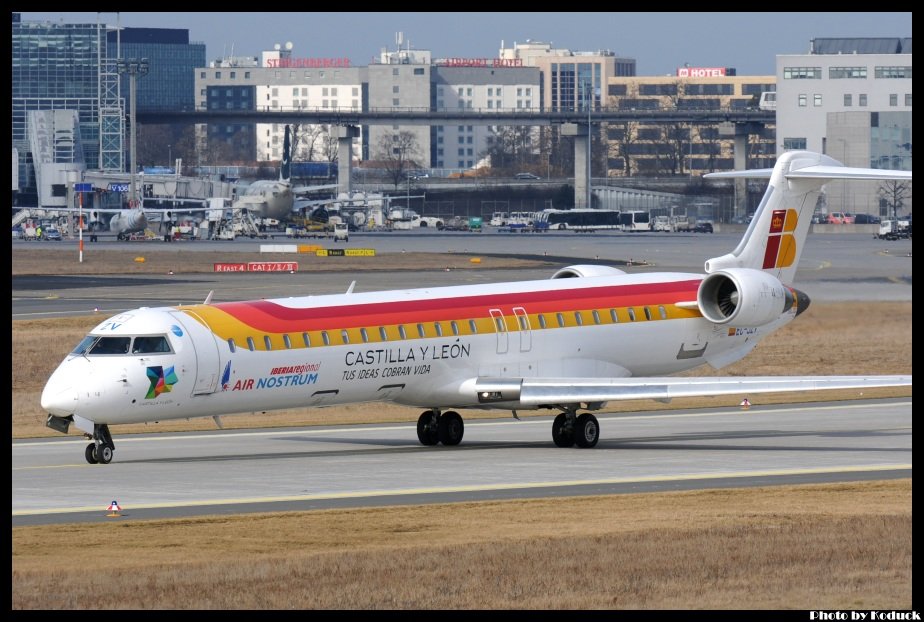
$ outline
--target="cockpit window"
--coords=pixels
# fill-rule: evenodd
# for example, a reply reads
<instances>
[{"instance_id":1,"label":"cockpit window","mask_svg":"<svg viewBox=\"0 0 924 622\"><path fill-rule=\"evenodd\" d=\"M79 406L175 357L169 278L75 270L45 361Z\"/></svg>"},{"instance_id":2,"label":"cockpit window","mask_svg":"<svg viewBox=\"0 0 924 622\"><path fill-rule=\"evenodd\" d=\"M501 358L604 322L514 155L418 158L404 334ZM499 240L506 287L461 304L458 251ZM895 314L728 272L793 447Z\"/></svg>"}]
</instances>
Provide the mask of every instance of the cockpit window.
<instances>
[{"instance_id":1,"label":"cockpit window","mask_svg":"<svg viewBox=\"0 0 924 622\"><path fill-rule=\"evenodd\" d=\"M143 336L135 337L132 347L132 354L138 354L161 353L168 353L171 351L169 343L165 336L160 335L158 336Z\"/></svg>"},{"instance_id":2,"label":"cockpit window","mask_svg":"<svg viewBox=\"0 0 924 622\"><path fill-rule=\"evenodd\" d=\"M131 337L99 337L95 344L90 347L87 353L91 355L127 354L129 351L129 346L131 341Z\"/></svg>"}]
</instances>

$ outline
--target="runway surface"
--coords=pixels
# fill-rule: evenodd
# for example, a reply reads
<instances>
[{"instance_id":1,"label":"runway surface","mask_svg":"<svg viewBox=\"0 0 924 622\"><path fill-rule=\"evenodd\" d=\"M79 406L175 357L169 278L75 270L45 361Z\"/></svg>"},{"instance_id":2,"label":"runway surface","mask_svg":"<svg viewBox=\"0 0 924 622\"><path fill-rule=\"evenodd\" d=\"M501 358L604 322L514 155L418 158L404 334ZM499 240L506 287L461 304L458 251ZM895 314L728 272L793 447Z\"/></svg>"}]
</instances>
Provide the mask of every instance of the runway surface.
<instances>
[{"instance_id":1,"label":"runway surface","mask_svg":"<svg viewBox=\"0 0 924 622\"><path fill-rule=\"evenodd\" d=\"M466 421L465 437L460 447L421 447L412 423L119 436L115 429L116 456L110 465L88 465L83 459L85 441L72 437L12 442L12 526L74 522L92 522L345 507L638 492L910 477L912 472L912 403L911 398L776 406L754 406L750 409L707 409L600 415L601 439L596 449L555 448L551 440L551 417ZM116 499L123 509L122 518L107 518L107 505Z\"/></svg>"}]
</instances>

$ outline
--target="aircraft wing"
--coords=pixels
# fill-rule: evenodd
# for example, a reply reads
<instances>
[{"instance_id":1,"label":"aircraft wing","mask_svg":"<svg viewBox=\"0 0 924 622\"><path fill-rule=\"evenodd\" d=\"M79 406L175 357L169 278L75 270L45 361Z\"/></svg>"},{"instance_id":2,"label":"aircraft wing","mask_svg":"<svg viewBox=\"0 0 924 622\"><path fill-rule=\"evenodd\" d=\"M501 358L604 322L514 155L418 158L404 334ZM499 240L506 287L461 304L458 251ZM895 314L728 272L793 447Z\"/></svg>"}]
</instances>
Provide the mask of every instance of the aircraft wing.
<instances>
[{"instance_id":1,"label":"aircraft wing","mask_svg":"<svg viewBox=\"0 0 924 622\"><path fill-rule=\"evenodd\" d=\"M515 402L522 406L535 406L561 404L592 403L639 399L652 399L666 401L674 398L725 395L747 395L760 393L812 391L830 389L855 389L912 385L912 375L886 376L798 376L684 377L572 378L476 378L472 384L480 403Z\"/></svg>"},{"instance_id":2,"label":"aircraft wing","mask_svg":"<svg viewBox=\"0 0 924 622\"><path fill-rule=\"evenodd\" d=\"M828 179L881 180L888 180L903 179L912 180L912 171L901 171L851 167L822 165L813 165L789 171L783 175L787 179ZM703 178L713 179L724 178L770 178L774 169L747 169L749 170L718 172L704 174Z\"/></svg>"},{"instance_id":3,"label":"aircraft wing","mask_svg":"<svg viewBox=\"0 0 924 622\"><path fill-rule=\"evenodd\" d=\"M296 186L292 188L293 194L298 195L306 194L311 193L317 191L335 189L339 188L339 184L325 184L327 185L304 186Z\"/></svg>"}]
</instances>

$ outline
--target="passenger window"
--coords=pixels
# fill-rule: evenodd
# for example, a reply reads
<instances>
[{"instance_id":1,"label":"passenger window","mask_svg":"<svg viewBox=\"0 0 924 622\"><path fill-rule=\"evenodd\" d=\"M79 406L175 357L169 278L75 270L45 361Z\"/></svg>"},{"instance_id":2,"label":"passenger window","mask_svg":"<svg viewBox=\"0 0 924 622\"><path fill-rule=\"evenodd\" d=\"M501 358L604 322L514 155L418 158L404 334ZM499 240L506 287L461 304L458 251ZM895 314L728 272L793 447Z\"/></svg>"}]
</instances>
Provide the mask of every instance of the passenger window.
<instances>
[{"instance_id":1,"label":"passenger window","mask_svg":"<svg viewBox=\"0 0 924 622\"><path fill-rule=\"evenodd\" d=\"M452 320L450 324L453 335L459 335L459 327L457 322Z\"/></svg>"},{"instance_id":2,"label":"passenger window","mask_svg":"<svg viewBox=\"0 0 924 622\"><path fill-rule=\"evenodd\" d=\"M477 324L475 320L470 318L469 323L469 327L472 335L473 334L477 334Z\"/></svg>"},{"instance_id":3,"label":"passenger window","mask_svg":"<svg viewBox=\"0 0 924 622\"><path fill-rule=\"evenodd\" d=\"M644 312L646 319L650 321L652 318L651 312L649 307L645 306L647 307L644 307Z\"/></svg>"},{"instance_id":4,"label":"passenger window","mask_svg":"<svg viewBox=\"0 0 924 622\"><path fill-rule=\"evenodd\" d=\"M367 328L361 328L360 330L360 334L363 342L367 344L369 340Z\"/></svg>"},{"instance_id":5,"label":"passenger window","mask_svg":"<svg viewBox=\"0 0 924 622\"><path fill-rule=\"evenodd\" d=\"M310 338L308 333L304 331L302 335L305 346L306 347L310 347Z\"/></svg>"},{"instance_id":6,"label":"passenger window","mask_svg":"<svg viewBox=\"0 0 924 622\"><path fill-rule=\"evenodd\" d=\"M556 315L557 320L559 327L563 327L565 326L565 322L564 317L562 313L558 312Z\"/></svg>"},{"instance_id":7,"label":"passenger window","mask_svg":"<svg viewBox=\"0 0 924 622\"><path fill-rule=\"evenodd\" d=\"M231 353L235 353L236 349L235 343L233 339L234 338L228 338L227 342L228 340L229 349Z\"/></svg>"},{"instance_id":8,"label":"passenger window","mask_svg":"<svg viewBox=\"0 0 924 622\"><path fill-rule=\"evenodd\" d=\"M418 323L417 326L417 330L420 338L421 337L422 338L426 336L425 330L423 324Z\"/></svg>"},{"instance_id":9,"label":"passenger window","mask_svg":"<svg viewBox=\"0 0 924 622\"><path fill-rule=\"evenodd\" d=\"M634 322L636 319L634 308L630 307L629 309L628 307L628 313L630 320Z\"/></svg>"},{"instance_id":10,"label":"passenger window","mask_svg":"<svg viewBox=\"0 0 924 622\"><path fill-rule=\"evenodd\" d=\"M442 336L442 328L440 323L438 322L434 322L434 326L435 330L437 336Z\"/></svg>"},{"instance_id":11,"label":"passenger window","mask_svg":"<svg viewBox=\"0 0 924 622\"><path fill-rule=\"evenodd\" d=\"M330 345L330 339L329 335L327 331L322 331L321 334L324 345Z\"/></svg>"},{"instance_id":12,"label":"passenger window","mask_svg":"<svg viewBox=\"0 0 924 622\"><path fill-rule=\"evenodd\" d=\"M500 317L495 317L496 331L499 332L505 332L506 328L504 324L503 319Z\"/></svg>"},{"instance_id":13,"label":"passenger window","mask_svg":"<svg viewBox=\"0 0 924 622\"><path fill-rule=\"evenodd\" d=\"M289 349L292 347L290 338L288 334L284 334L283 337L283 341L286 348Z\"/></svg>"},{"instance_id":14,"label":"passenger window","mask_svg":"<svg viewBox=\"0 0 924 622\"><path fill-rule=\"evenodd\" d=\"M594 321L594 323L599 325L601 322L600 316L598 311L597 310L593 310L592 312L592 316Z\"/></svg>"},{"instance_id":15,"label":"passenger window","mask_svg":"<svg viewBox=\"0 0 924 622\"><path fill-rule=\"evenodd\" d=\"M406 330L404 325L399 325L399 335L401 339L407 339L407 337Z\"/></svg>"},{"instance_id":16,"label":"passenger window","mask_svg":"<svg viewBox=\"0 0 924 622\"><path fill-rule=\"evenodd\" d=\"M659 312L661 319L667 319L667 315L665 307L663 305L659 305Z\"/></svg>"},{"instance_id":17,"label":"passenger window","mask_svg":"<svg viewBox=\"0 0 924 622\"><path fill-rule=\"evenodd\" d=\"M547 325L546 320L544 314L538 314L538 323L541 329L545 329Z\"/></svg>"},{"instance_id":18,"label":"passenger window","mask_svg":"<svg viewBox=\"0 0 924 622\"><path fill-rule=\"evenodd\" d=\"M265 349L268 351L272 350L272 346L270 337L267 335L265 335L264 338Z\"/></svg>"},{"instance_id":19,"label":"passenger window","mask_svg":"<svg viewBox=\"0 0 924 622\"><path fill-rule=\"evenodd\" d=\"M529 329L528 328L528 324L526 316L522 315L519 315L518 318L520 329L524 331Z\"/></svg>"},{"instance_id":20,"label":"passenger window","mask_svg":"<svg viewBox=\"0 0 924 622\"><path fill-rule=\"evenodd\" d=\"M388 340L387 336L387 332L385 327L379 327L379 333L382 341L386 341Z\"/></svg>"},{"instance_id":21,"label":"passenger window","mask_svg":"<svg viewBox=\"0 0 924 622\"><path fill-rule=\"evenodd\" d=\"M255 351L255 344L253 338L248 336L247 341L248 347L250 351Z\"/></svg>"},{"instance_id":22,"label":"passenger window","mask_svg":"<svg viewBox=\"0 0 924 622\"><path fill-rule=\"evenodd\" d=\"M574 314L576 323L578 326L582 326L583 322L582 315L580 311L575 311Z\"/></svg>"},{"instance_id":23,"label":"passenger window","mask_svg":"<svg viewBox=\"0 0 924 622\"><path fill-rule=\"evenodd\" d=\"M349 344L350 340L348 332L345 328L341 332L342 343L345 344Z\"/></svg>"},{"instance_id":24,"label":"passenger window","mask_svg":"<svg viewBox=\"0 0 924 622\"><path fill-rule=\"evenodd\" d=\"M610 309L610 313L611 319L613 323L617 323L619 322L618 315L616 309Z\"/></svg>"}]
</instances>

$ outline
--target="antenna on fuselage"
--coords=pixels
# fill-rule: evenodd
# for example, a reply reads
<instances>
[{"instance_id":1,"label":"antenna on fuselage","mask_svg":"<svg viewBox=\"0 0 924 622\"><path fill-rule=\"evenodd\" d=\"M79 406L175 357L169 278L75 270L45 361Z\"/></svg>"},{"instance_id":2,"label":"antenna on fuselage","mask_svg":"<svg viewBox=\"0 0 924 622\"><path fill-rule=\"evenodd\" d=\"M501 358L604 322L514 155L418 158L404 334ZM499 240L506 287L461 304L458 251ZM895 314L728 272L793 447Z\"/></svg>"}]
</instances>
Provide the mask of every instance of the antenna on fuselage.
<instances>
[{"instance_id":1,"label":"antenna on fuselage","mask_svg":"<svg viewBox=\"0 0 924 622\"><path fill-rule=\"evenodd\" d=\"M211 290L204 301L203 304L207 305L210 304L215 290Z\"/></svg>"},{"instance_id":2,"label":"antenna on fuselage","mask_svg":"<svg viewBox=\"0 0 924 622\"><path fill-rule=\"evenodd\" d=\"M356 282L357 281L353 280L348 288L346 292L346 294L351 294L356 284Z\"/></svg>"}]
</instances>

